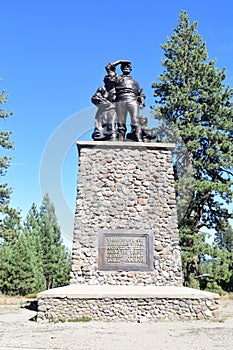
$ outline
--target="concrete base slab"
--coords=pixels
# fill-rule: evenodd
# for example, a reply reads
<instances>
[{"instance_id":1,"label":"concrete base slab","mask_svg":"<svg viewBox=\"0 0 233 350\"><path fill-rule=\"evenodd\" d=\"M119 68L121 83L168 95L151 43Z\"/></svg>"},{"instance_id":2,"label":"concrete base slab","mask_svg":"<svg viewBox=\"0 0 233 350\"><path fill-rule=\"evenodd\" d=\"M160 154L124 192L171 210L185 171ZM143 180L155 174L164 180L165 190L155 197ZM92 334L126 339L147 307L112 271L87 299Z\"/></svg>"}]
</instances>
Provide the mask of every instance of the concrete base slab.
<instances>
[{"instance_id":1,"label":"concrete base slab","mask_svg":"<svg viewBox=\"0 0 233 350\"><path fill-rule=\"evenodd\" d=\"M182 320L209 319L218 316L218 294L207 292L185 287L143 286L123 285L70 285L63 287L55 288L39 293L38 298L38 308L37 321L60 321L89 319L96 320L118 320L133 321Z\"/></svg>"},{"instance_id":2,"label":"concrete base slab","mask_svg":"<svg viewBox=\"0 0 233 350\"><path fill-rule=\"evenodd\" d=\"M59 298L65 298L63 297L72 298L174 298L191 298L189 299L203 298L210 299L217 298L220 296L218 294L195 289L186 287L162 286L151 286L117 285L89 285L75 284L73 285L69 285L48 290L45 291L38 294L38 298L52 297Z\"/></svg>"}]
</instances>

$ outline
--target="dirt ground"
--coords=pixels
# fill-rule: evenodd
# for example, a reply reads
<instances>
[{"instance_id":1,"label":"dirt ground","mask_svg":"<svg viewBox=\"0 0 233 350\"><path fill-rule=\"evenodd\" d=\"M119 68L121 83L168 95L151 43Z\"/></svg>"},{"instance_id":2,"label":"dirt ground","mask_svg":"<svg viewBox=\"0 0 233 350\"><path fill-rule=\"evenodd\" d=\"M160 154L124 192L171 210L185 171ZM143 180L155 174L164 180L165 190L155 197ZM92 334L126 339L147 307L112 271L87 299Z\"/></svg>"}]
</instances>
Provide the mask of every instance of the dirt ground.
<instances>
[{"instance_id":1,"label":"dirt ground","mask_svg":"<svg viewBox=\"0 0 233 350\"><path fill-rule=\"evenodd\" d=\"M233 300L225 298L220 300L220 314L218 320L212 321L146 322L141 323L125 322L102 322L94 321L88 322L44 323L36 323L33 319L37 312L24 307L29 305L24 300L0 298L0 350L8 350L23 349L32 350L36 349L65 350L149 350L194 350L233 349Z\"/></svg>"}]
</instances>

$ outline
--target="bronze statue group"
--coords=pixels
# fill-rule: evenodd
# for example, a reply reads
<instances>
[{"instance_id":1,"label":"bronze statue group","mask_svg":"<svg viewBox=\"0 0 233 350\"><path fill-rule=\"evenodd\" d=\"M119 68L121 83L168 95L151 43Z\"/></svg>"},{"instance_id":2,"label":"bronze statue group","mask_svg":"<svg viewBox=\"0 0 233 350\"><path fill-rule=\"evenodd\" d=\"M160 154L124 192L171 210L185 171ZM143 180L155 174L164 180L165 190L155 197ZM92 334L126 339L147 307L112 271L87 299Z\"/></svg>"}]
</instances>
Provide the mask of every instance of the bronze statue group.
<instances>
[{"instance_id":1,"label":"bronze statue group","mask_svg":"<svg viewBox=\"0 0 233 350\"><path fill-rule=\"evenodd\" d=\"M130 74L132 70L131 62L126 60L119 60L109 64L105 67L107 74L104 78L104 86L99 87L96 92L92 97L92 101L98 108L95 118L95 127L92 136L93 140L98 141L125 141L123 140L142 142L149 142L153 137L151 132L147 125L148 120L146 116L140 116L139 111L145 107L145 96L137 81L134 80ZM130 116L131 131L126 134L126 121L128 112ZM116 72L116 68L119 64L123 75L118 75Z\"/></svg>"}]
</instances>

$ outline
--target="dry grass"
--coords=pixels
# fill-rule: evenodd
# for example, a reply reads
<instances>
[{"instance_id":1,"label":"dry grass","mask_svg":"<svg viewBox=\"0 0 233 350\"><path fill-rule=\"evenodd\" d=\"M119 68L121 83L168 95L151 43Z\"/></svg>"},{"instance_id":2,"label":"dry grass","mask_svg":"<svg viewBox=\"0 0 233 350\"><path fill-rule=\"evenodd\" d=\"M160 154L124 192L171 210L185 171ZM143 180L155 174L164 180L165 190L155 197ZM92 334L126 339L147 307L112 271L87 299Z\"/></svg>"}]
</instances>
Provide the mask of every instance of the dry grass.
<instances>
[{"instance_id":1,"label":"dry grass","mask_svg":"<svg viewBox=\"0 0 233 350\"><path fill-rule=\"evenodd\" d=\"M35 297L31 296L23 296L25 297L19 296L10 296L0 295L0 306L11 306L16 305L14 306L21 305L30 301L34 299L36 299L36 295Z\"/></svg>"}]
</instances>

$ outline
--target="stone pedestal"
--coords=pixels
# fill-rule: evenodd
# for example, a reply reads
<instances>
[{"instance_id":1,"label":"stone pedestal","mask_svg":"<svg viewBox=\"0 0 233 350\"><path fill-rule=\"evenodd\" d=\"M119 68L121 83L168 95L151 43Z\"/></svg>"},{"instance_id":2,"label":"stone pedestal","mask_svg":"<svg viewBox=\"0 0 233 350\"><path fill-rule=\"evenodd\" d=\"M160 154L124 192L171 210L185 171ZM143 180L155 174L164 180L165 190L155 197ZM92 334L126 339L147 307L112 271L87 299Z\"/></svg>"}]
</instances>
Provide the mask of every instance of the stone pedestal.
<instances>
[{"instance_id":1,"label":"stone pedestal","mask_svg":"<svg viewBox=\"0 0 233 350\"><path fill-rule=\"evenodd\" d=\"M160 286L164 285L177 286L182 286L182 278L176 207L173 172L171 154L174 144L125 142L78 142L79 154L79 165L78 190L73 243L72 272L71 283L139 285L151 285Z\"/></svg>"},{"instance_id":2,"label":"stone pedestal","mask_svg":"<svg viewBox=\"0 0 233 350\"><path fill-rule=\"evenodd\" d=\"M79 154L79 170L72 257L71 285L40 293L38 303L39 307L38 320L64 320L87 317L105 320L127 320L188 319L210 318L216 316L217 302L218 295L182 287L182 274L172 161L173 144L125 142L107 142L81 141L77 143Z\"/></svg>"}]
</instances>

